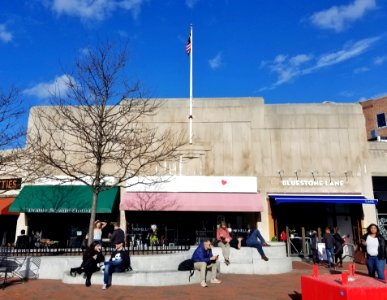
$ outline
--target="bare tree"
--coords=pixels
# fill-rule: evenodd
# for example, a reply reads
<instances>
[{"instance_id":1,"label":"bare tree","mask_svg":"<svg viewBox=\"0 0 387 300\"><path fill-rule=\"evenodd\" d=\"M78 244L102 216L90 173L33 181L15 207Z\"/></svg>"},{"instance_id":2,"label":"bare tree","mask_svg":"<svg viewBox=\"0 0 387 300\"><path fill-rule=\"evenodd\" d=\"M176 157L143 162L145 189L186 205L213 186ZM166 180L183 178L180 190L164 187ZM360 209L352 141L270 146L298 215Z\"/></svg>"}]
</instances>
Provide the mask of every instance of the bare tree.
<instances>
[{"instance_id":1,"label":"bare tree","mask_svg":"<svg viewBox=\"0 0 387 300\"><path fill-rule=\"evenodd\" d=\"M15 176L18 170L17 163L20 158L22 141L21 140L25 135L25 129L21 122L21 118L24 113L23 104L22 106L19 90L13 87L6 92L0 90L0 169L0 175Z\"/></svg>"},{"instance_id":2,"label":"bare tree","mask_svg":"<svg viewBox=\"0 0 387 300\"><path fill-rule=\"evenodd\" d=\"M98 196L102 190L125 184L129 178L141 175L155 175L165 161L174 159L177 150L184 142L183 136L169 128L156 127L152 121L162 105L162 101L144 97L139 83L129 85L125 79L125 69L127 61L127 50L120 50L108 42L90 49L75 62L74 71L69 74L66 81L67 89L64 93L55 93L52 98L53 106L35 107L31 110L27 144L29 167L29 174L33 173L38 178L53 178L58 179L58 175L63 175L68 180L81 182L90 187L93 193L89 227L89 237L93 237L93 232ZM114 181L107 186L105 179L113 176Z\"/></svg>"}]
</instances>

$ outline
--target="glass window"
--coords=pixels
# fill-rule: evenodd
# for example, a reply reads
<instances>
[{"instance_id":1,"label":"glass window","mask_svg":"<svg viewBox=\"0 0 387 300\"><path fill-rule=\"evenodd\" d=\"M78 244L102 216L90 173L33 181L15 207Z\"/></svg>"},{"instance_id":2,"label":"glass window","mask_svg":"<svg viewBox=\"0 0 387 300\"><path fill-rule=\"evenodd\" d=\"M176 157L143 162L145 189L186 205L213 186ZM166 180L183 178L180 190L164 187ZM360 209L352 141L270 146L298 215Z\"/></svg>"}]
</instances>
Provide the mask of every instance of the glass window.
<instances>
[{"instance_id":1,"label":"glass window","mask_svg":"<svg viewBox=\"0 0 387 300\"><path fill-rule=\"evenodd\" d=\"M381 114L377 114L377 127L379 128L386 127L386 120L385 113L379 113Z\"/></svg>"}]
</instances>

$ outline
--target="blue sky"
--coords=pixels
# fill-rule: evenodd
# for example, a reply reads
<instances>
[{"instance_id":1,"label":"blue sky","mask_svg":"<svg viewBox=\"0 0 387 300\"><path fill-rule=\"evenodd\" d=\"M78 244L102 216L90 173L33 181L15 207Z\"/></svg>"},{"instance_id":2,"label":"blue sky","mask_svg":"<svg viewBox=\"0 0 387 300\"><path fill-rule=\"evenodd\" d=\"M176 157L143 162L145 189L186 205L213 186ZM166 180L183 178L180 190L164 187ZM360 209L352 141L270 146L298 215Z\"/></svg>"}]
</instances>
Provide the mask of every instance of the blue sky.
<instances>
[{"instance_id":1,"label":"blue sky","mask_svg":"<svg viewBox=\"0 0 387 300\"><path fill-rule=\"evenodd\" d=\"M36 105L47 103L50 88L62 89L64 75L77 55L81 55L83 50L95 44L98 39L109 37L116 40L128 43L129 55L128 75L130 79L141 81L153 97L189 97L189 59L184 50L189 31L189 24L193 22L194 97L264 97L266 103L291 103L331 101L344 102L354 102L387 94L387 2L380 0L348 0L336 1L284 0L278 1L194 0L4 0L0 4L0 88L6 89L13 84L22 90L25 103Z\"/></svg>"}]
</instances>

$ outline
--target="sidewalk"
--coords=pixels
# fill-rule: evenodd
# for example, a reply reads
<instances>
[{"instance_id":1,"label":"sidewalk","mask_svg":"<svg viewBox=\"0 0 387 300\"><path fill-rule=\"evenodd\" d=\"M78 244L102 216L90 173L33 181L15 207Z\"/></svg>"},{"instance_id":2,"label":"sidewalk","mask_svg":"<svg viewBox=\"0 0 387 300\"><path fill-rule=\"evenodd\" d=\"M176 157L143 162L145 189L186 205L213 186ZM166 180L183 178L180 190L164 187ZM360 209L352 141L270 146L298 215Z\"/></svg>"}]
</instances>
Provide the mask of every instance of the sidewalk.
<instances>
[{"instance_id":1,"label":"sidewalk","mask_svg":"<svg viewBox=\"0 0 387 300\"><path fill-rule=\"evenodd\" d=\"M61 300L68 299L75 300L80 299L85 300L90 299L99 300L148 299L146 300L167 299L242 299L280 300L284 299L301 300L300 275L308 275L312 273L312 265L302 262L293 262L293 266L294 270L290 273L278 275L220 275L219 278L223 281L220 285L210 284L208 288L202 288L198 284L181 286L165 287L133 287L113 286L106 290L101 289L102 284L97 286L95 285L88 288L82 285L66 285L60 281L52 280L31 280L23 284L16 284L6 287L5 290L0 290L0 298L10 300L27 300L31 299L42 300ZM356 271L364 273L367 271L365 266L356 265ZM330 272L326 267L320 267L319 272L324 275ZM343 270L347 270L346 264Z\"/></svg>"}]
</instances>

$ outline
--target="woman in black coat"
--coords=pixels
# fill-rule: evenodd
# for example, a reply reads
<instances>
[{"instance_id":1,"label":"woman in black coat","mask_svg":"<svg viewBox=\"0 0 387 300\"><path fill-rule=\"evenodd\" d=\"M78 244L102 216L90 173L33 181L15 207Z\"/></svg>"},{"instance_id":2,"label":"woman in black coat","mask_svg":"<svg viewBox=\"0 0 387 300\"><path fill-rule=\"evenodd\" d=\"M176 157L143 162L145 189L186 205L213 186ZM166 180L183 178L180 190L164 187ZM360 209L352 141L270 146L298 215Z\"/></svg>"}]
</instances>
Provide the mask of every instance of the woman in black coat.
<instances>
[{"instance_id":1,"label":"woman in black coat","mask_svg":"<svg viewBox=\"0 0 387 300\"><path fill-rule=\"evenodd\" d=\"M386 261L386 245L385 240L381 234L380 234L378 226L375 224L370 224L367 228L367 233L361 238L362 244L366 247L367 259L367 264L368 272L370 277L375 277L376 272L378 276L378 279L383 280L385 279L384 272Z\"/></svg>"},{"instance_id":2,"label":"woman in black coat","mask_svg":"<svg viewBox=\"0 0 387 300\"><path fill-rule=\"evenodd\" d=\"M85 251L83 255L83 260L81 266L76 268L71 268L70 272L71 276L76 276L76 273L80 274L84 271L86 278L85 284L88 288L91 284L91 277L93 273L100 270L101 269L97 266L105 260L103 253L102 255L102 249L101 245L97 242L93 242Z\"/></svg>"}]
</instances>

